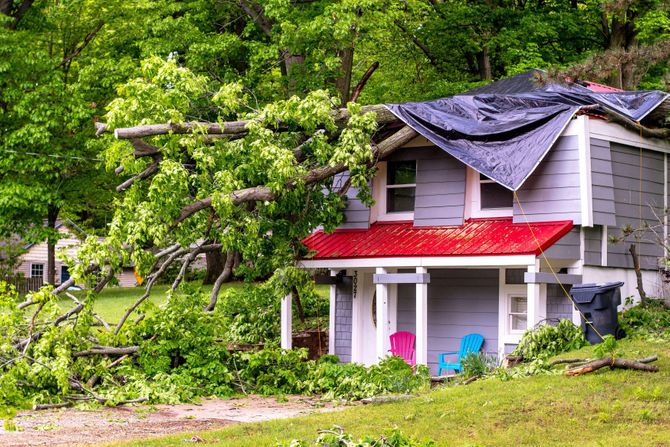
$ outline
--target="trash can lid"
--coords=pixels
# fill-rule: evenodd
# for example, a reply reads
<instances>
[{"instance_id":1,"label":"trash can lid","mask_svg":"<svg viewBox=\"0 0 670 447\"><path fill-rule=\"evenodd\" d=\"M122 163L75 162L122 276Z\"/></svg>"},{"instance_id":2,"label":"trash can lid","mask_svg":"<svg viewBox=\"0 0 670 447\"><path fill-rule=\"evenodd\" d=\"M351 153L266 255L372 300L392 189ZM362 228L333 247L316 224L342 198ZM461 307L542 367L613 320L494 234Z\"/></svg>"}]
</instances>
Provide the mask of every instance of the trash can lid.
<instances>
[{"instance_id":1,"label":"trash can lid","mask_svg":"<svg viewBox=\"0 0 670 447\"><path fill-rule=\"evenodd\" d=\"M624 282L608 282L604 283L594 283L580 284L576 284L572 286L571 291L585 292L590 291L596 292L600 293L610 289L622 287L624 284Z\"/></svg>"}]
</instances>

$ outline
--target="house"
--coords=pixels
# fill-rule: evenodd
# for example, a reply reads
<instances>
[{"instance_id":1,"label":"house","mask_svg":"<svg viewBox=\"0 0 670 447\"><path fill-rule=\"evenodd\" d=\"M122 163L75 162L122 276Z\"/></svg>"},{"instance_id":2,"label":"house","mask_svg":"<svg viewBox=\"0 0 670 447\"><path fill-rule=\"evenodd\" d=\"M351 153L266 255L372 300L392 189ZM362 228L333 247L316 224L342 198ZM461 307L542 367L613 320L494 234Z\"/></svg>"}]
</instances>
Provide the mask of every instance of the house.
<instances>
[{"instance_id":1,"label":"house","mask_svg":"<svg viewBox=\"0 0 670 447\"><path fill-rule=\"evenodd\" d=\"M62 235L56 244L56 251L55 268L56 272L55 279L56 285L70 279L68 268L57 254L63 252L69 257L75 257L78 250L86 236L83 230L69 220L63 220L56 223L55 229ZM35 290L45 283L47 278L47 256L48 248L46 242L32 244L28 244L24 247L25 253L21 255L19 263L14 271L15 275L36 280L31 288ZM135 287L137 283L132 268L124 268L122 272L116 276L121 287Z\"/></svg>"},{"instance_id":2,"label":"house","mask_svg":"<svg viewBox=\"0 0 670 447\"><path fill-rule=\"evenodd\" d=\"M375 363L389 352L389 334L403 330L416 334L417 363L429 365L435 374L438 352L457 351L462 336L476 331L485 337L484 350L501 356L512 351L525 330L541 323L565 318L581 322L568 294L571 284L625 281L621 296L637 296L636 279L628 243L610 243L610 236L619 235L628 224L639 228L644 221L659 227L660 237L667 237L667 221L662 211L668 207L668 140L648 138L607 118L613 115L650 126L661 124L668 109L668 95L660 92L621 92L596 84L537 87L528 72L449 99L387 106L398 118L421 135L380 163L372 184L374 207L364 207L350 188L345 223L332 234L316 231L304 241L311 254L301 262L305 269L329 269L332 279L330 302L330 351L346 362ZM665 253L649 230L636 244L647 293L659 294L663 285L658 266ZM282 347L291 347L291 300L287 296L282 303ZM346 174L334 180L342 182Z\"/></svg>"}]
</instances>

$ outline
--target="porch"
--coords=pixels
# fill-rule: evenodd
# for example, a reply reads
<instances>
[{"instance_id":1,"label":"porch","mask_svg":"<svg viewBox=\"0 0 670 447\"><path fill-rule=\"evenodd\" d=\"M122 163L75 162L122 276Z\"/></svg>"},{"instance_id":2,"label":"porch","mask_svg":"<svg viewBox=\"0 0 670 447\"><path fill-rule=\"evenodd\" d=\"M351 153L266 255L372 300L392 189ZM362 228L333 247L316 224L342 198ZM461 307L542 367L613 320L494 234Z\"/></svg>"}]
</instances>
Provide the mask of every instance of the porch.
<instances>
[{"instance_id":1,"label":"porch","mask_svg":"<svg viewBox=\"0 0 670 447\"><path fill-rule=\"evenodd\" d=\"M497 256L493 257L466 257L422 259L423 266L411 268L406 265L392 266L388 264L406 264L412 260L375 259L369 261L381 267L361 266L363 260L356 260L359 266L331 270L329 334L329 353L338 355L342 361L371 365L388 355L390 347L389 335L397 331L407 331L416 335L416 359L418 364L427 364L436 375L439 352L458 351L461 339L465 334L478 333L485 337L483 351L500 358L513 350L524 330L545 321L556 321L565 317L579 323L579 315L575 313L569 300L553 276L540 272L541 262L534 256ZM286 296L282 304L282 347L290 349L291 298ZM580 282L580 275L558 274L558 279L565 283Z\"/></svg>"}]
</instances>

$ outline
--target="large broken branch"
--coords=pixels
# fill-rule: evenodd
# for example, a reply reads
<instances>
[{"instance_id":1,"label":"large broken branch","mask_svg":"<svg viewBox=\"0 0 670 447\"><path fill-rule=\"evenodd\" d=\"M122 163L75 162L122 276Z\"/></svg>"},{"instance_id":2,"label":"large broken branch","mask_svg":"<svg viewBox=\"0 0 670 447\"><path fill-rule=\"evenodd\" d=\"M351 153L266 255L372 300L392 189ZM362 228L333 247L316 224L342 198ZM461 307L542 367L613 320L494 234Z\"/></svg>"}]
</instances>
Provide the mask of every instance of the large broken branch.
<instances>
[{"instance_id":1,"label":"large broken branch","mask_svg":"<svg viewBox=\"0 0 670 447\"><path fill-rule=\"evenodd\" d=\"M225 135L238 136L247 134L247 125L251 122L248 120L232 121L221 124L216 123L198 122L174 123L143 125L126 128L119 128L114 131L114 134L117 139L126 139L130 140L153 136L171 134L187 134L196 131L209 135ZM383 105L362 106L362 113L375 113L377 117L376 119L379 124L385 124L397 121L397 118ZM347 109L343 108L333 111L333 117L338 125L344 125L351 116ZM98 132L106 131L106 126L103 131L103 125L96 125Z\"/></svg>"},{"instance_id":2,"label":"large broken branch","mask_svg":"<svg viewBox=\"0 0 670 447\"><path fill-rule=\"evenodd\" d=\"M418 133L406 125L399 131L373 147L373 160L383 159L407 143L418 135ZM235 191L229 194L230 199L234 205L239 205L246 202L261 201L270 201L276 198L276 193L266 186L256 186ZM339 164L334 166L325 166L316 168L310 171L300 180L307 185L313 184L331 177L348 169L344 164ZM212 207L212 197L208 197L192 203L183 208L179 216L172 224L173 227L177 225L199 211ZM294 180L289 182L285 185L286 189L292 189L298 182Z\"/></svg>"},{"instance_id":3,"label":"large broken branch","mask_svg":"<svg viewBox=\"0 0 670 447\"><path fill-rule=\"evenodd\" d=\"M609 357L598 359L587 363L576 368L570 369L565 372L565 375L570 376L576 376L592 372L607 366L613 369L617 368L622 369L630 369L651 372L658 372L658 366L646 364L649 362L654 361L658 358L655 355L650 357L638 360L632 360Z\"/></svg>"},{"instance_id":4,"label":"large broken branch","mask_svg":"<svg viewBox=\"0 0 670 447\"><path fill-rule=\"evenodd\" d=\"M81 351L73 353L73 357L80 357L98 355L121 355L119 356L134 354L139 352L139 346L118 347L100 346L95 346L88 350Z\"/></svg>"}]
</instances>

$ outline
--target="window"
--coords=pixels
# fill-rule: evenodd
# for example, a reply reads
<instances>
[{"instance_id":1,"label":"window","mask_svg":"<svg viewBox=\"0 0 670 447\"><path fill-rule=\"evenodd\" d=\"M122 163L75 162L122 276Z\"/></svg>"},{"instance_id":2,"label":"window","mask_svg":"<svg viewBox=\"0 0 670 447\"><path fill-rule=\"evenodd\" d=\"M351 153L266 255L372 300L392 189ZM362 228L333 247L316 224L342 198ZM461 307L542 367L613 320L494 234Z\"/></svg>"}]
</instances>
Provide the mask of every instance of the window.
<instances>
[{"instance_id":1,"label":"window","mask_svg":"<svg viewBox=\"0 0 670 447\"><path fill-rule=\"evenodd\" d=\"M492 209L511 208L513 204L513 192L501 185L500 185L482 174L480 174L479 177L480 188L481 210Z\"/></svg>"},{"instance_id":2,"label":"window","mask_svg":"<svg viewBox=\"0 0 670 447\"><path fill-rule=\"evenodd\" d=\"M416 186L416 161L396 161L392 162L388 162L387 171L386 196L386 213L397 213L410 212L414 211L415 194Z\"/></svg>"},{"instance_id":3,"label":"window","mask_svg":"<svg viewBox=\"0 0 670 447\"><path fill-rule=\"evenodd\" d=\"M517 333L524 332L527 327L527 297L518 295L509 295L508 326L509 333Z\"/></svg>"},{"instance_id":4,"label":"window","mask_svg":"<svg viewBox=\"0 0 670 447\"><path fill-rule=\"evenodd\" d=\"M31 268L30 275L31 278L43 278L44 276L44 264L31 264Z\"/></svg>"}]
</instances>

